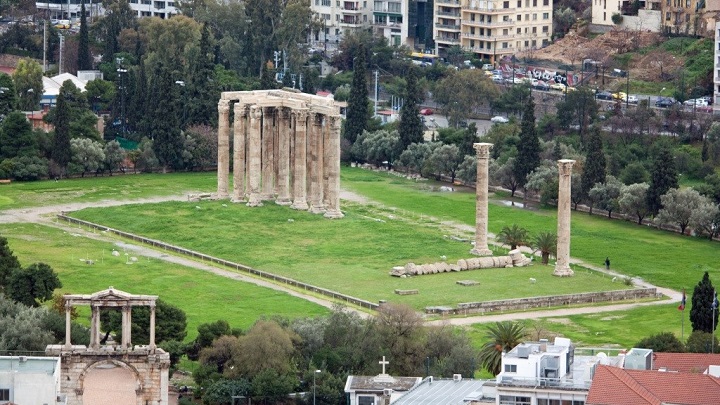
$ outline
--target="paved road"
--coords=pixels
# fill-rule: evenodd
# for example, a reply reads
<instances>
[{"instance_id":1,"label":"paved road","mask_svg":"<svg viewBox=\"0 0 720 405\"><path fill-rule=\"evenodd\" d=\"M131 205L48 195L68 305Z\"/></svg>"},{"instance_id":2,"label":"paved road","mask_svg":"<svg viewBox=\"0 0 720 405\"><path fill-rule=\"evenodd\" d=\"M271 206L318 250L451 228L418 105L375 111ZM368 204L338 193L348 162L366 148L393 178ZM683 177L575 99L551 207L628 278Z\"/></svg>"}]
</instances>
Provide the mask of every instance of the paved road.
<instances>
[{"instance_id":1,"label":"paved road","mask_svg":"<svg viewBox=\"0 0 720 405\"><path fill-rule=\"evenodd\" d=\"M83 230L60 221L54 221L54 215L62 211L72 211L90 207L103 207L142 203L154 203L166 201L179 201L186 200L186 195L176 195L134 200L111 200L82 203L70 203L41 207L0 211L0 223L13 223L17 222L36 223L56 227L91 238L113 243L123 249L134 252L138 255L149 257L213 273L225 277L284 292L331 309L335 303L322 297L311 295L260 279L233 272L211 264L196 261L180 255L176 255L163 251L156 251L146 246L117 240L104 235ZM646 302L628 303L584 307L551 309L538 311L472 316L428 321L430 325L446 324L459 326L507 320L533 319L626 310L638 307L679 302L681 298L680 292L664 288L656 287L663 294L670 297L671 301L666 300ZM612 270L608 271L601 267L593 266L576 259L571 259L571 263L601 271L613 276L624 277ZM368 201L362 196L343 190L341 194L341 199L364 203ZM454 226L462 230L468 230L468 225L443 222L444 226ZM640 279L633 279L634 284L641 287L655 287ZM364 317L371 316L365 312L353 310ZM525 253L530 255L529 249L525 248Z\"/></svg>"}]
</instances>

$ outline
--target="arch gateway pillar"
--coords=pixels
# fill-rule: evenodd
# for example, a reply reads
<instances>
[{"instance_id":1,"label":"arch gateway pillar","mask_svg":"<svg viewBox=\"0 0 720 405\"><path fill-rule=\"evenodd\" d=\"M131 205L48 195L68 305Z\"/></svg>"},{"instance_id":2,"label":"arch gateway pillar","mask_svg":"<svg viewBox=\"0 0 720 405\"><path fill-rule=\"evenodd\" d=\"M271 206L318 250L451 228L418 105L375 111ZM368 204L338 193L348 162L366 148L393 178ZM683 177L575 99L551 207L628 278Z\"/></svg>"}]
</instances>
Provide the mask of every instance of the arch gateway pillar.
<instances>
[{"instance_id":1,"label":"arch gateway pillar","mask_svg":"<svg viewBox=\"0 0 720 405\"><path fill-rule=\"evenodd\" d=\"M233 202L247 201L247 206L261 206L267 200L299 210L305 210L331 218L343 218L339 202L340 169L340 117L339 108L332 99L288 90L260 90L243 92L223 92L218 107L220 121L218 127L218 198L228 198L229 157L229 129L233 128ZM230 123L229 105L234 105L233 124Z\"/></svg>"}]
</instances>

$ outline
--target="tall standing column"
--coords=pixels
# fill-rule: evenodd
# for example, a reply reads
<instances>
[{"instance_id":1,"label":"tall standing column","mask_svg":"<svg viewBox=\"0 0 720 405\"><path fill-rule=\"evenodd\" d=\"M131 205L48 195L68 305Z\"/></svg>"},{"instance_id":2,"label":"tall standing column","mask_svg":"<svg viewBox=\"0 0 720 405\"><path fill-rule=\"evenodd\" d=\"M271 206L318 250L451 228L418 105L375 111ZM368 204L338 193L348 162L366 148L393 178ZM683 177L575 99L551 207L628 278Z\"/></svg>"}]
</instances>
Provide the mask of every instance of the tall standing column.
<instances>
[{"instance_id":1,"label":"tall standing column","mask_svg":"<svg viewBox=\"0 0 720 405\"><path fill-rule=\"evenodd\" d=\"M72 347L71 340L71 322L72 306L66 300L65 305L65 329L66 327L65 334L65 349L69 351Z\"/></svg>"},{"instance_id":2,"label":"tall standing column","mask_svg":"<svg viewBox=\"0 0 720 405\"><path fill-rule=\"evenodd\" d=\"M278 195L276 199L276 204L281 205L291 205L290 190L290 148L291 120L290 111L286 108L282 108L278 113L279 121L277 165L278 172L277 183Z\"/></svg>"},{"instance_id":3,"label":"tall standing column","mask_svg":"<svg viewBox=\"0 0 720 405\"><path fill-rule=\"evenodd\" d=\"M124 349L129 348L129 335L131 327L131 324L129 319L130 315L130 306L124 306L121 310L122 315L121 338L121 347Z\"/></svg>"},{"instance_id":4,"label":"tall standing column","mask_svg":"<svg viewBox=\"0 0 720 405\"><path fill-rule=\"evenodd\" d=\"M247 206L253 207L258 206L262 206L262 201L260 193L261 177L261 129L262 109L256 105L250 106L250 115L248 133L248 176L249 194Z\"/></svg>"},{"instance_id":5,"label":"tall standing column","mask_svg":"<svg viewBox=\"0 0 720 405\"><path fill-rule=\"evenodd\" d=\"M99 330L100 320L99 311L99 307L91 304L91 323L90 334L91 332L90 341L90 347L95 350L99 349Z\"/></svg>"},{"instance_id":6,"label":"tall standing column","mask_svg":"<svg viewBox=\"0 0 720 405\"><path fill-rule=\"evenodd\" d=\"M340 210L340 133L341 117L338 115L328 117L330 128L328 134L327 148L325 152L327 174L328 192L326 198L327 208L324 217L329 218L340 218L345 217Z\"/></svg>"},{"instance_id":7,"label":"tall standing column","mask_svg":"<svg viewBox=\"0 0 720 405\"><path fill-rule=\"evenodd\" d=\"M150 349L153 350L156 348L155 339L155 322L156 306L154 301L150 306L150 313L149 342Z\"/></svg>"},{"instance_id":8,"label":"tall standing column","mask_svg":"<svg viewBox=\"0 0 720 405\"><path fill-rule=\"evenodd\" d=\"M261 199L266 200L273 199L274 155L274 119L275 107L265 107L263 110L263 121L261 139L262 159L261 163L262 171L262 184Z\"/></svg>"},{"instance_id":9,"label":"tall standing column","mask_svg":"<svg viewBox=\"0 0 720 405\"><path fill-rule=\"evenodd\" d=\"M559 178L558 203L558 210L557 215L558 219L557 238L557 259L555 269L553 275L562 277L567 276L573 276L574 272L569 266L570 253L571 215L571 183L572 167L575 162L574 160L558 160Z\"/></svg>"},{"instance_id":10,"label":"tall standing column","mask_svg":"<svg viewBox=\"0 0 720 405\"><path fill-rule=\"evenodd\" d=\"M320 164L320 146L322 143L322 114L313 113L310 118L311 126L309 133L308 149L309 147L308 157L309 189L309 194L310 212L316 214L325 212L322 200L321 169Z\"/></svg>"},{"instance_id":11,"label":"tall standing column","mask_svg":"<svg viewBox=\"0 0 720 405\"><path fill-rule=\"evenodd\" d=\"M246 128L247 110L245 105L237 102L234 107L234 126L233 131L234 135L233 158L233 201L238 202L242 201L246 198L245 187L245 183L246 159L245 155L246 143L245 139L246 135Z\"/></svg>"},{"instance_id":12,"label":"tall standing column","mask_svg":"<svg viewBox=\"0 0 720 405\"><path fill-rule=\"evenodd\" d=\"M476 218L475 247L469 252L474 255L483 256L492 255L492 251L488 248L488 240L487 236L488 228L488 201L489 153L493 144L487 143L474 143L473 146L476 152L477 161L476 184Z\"/></svg>"},{"instance_id":13,"label":"tall standing column","mask_svg":"<svg viewBox=\"0 0 720 405\"><path fill-rule=\"evenodd\" d=\"M307 175L306 171L307 151L307 120L309 113L308 109L296 109L292 111L295 116L296 127L295 136L295 154L293 184L293 201L291 208L299 210L308 210L307 197Z\"/></svg>"},{"instance_id":14,"label":"tall standing column","mask_svg":"<svg viewBox=\"0 0 720 405\"><path fill-rule=\"evenodd\" d=\"M228 190L229 164L229 134L230 130L229 125L229 100L221 99L218 103L218 110L219 114L218 121L218 151L217 160L218 164L217 168L218 182L217 194L218 198L225 198L229 197Z\"/></svg>"}]
</instances>

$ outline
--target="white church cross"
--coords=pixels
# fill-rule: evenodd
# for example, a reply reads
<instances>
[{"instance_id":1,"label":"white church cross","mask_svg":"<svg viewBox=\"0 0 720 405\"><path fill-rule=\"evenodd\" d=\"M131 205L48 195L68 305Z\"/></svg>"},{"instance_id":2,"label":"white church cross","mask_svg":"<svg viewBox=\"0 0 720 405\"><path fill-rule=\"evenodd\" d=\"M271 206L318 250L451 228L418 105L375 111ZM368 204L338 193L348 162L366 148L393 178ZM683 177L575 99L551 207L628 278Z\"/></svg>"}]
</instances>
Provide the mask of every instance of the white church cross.
<instances>
[{"instance_id":1,"label":"white church cross","mask_svg":"<svg viewBox=\"0 0 720 405\"><path fill-rule=\"evenodd\" d=\"M384 375L386 374L385 370L385 366L389 364L389 362L385 360L385 356L384 355L382 361L378 361L380 362L378 363L382 365L382 375Z\"/></svg>"}]
</instances>

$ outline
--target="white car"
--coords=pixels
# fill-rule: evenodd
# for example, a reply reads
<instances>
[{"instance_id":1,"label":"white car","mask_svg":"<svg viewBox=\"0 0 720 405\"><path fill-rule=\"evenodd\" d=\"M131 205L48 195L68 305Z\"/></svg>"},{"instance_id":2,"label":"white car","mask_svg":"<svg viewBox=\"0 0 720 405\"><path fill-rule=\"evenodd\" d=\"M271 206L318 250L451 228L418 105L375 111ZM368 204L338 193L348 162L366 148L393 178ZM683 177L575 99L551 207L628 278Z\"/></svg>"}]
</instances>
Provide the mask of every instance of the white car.
<instances>
[{"instance_id":1,"label":"white car","mask_svg":"<svg viewBox=\"0 0 720 405\"><path fill-rule=\"evenodd\" d=\"M627 102L631 104L637 104L639 101L637 96L633 95L628 95L627 98Z\"/></svg>"},{"instance_id":2,"label":"white car","mask_svg":"<svg viewBox=\"0 0 720 405\"><path fill-rule=\"evenodd\" d=\"M505 117L501 116L493 116L490 121L494 123L508 123L509 121L509 119Z\"/></svg>"}]
</instances>

